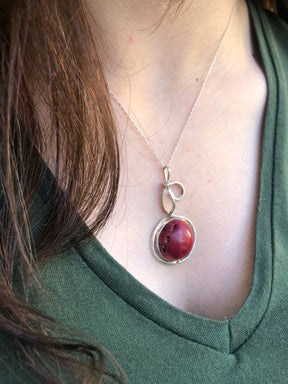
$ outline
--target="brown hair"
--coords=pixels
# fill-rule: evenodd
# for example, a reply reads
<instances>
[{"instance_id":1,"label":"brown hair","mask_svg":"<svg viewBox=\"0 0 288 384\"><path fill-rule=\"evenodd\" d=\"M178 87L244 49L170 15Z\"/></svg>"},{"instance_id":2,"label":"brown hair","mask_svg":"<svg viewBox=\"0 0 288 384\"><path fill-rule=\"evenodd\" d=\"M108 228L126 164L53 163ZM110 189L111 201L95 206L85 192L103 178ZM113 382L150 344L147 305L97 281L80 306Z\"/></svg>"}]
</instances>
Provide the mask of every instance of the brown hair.
<instances>
[{"instance_id":1,"label":"brown hair","mask_svg":"<svg viewBox=\"0 0 288 384\"><path fill-rule=\"evenodd\" d=\"M100 349L81 342L57 339L48 336L56 325L31 307L27 295L27 283L37 284L37 264L49 255L58 253L70 246L80 232L78 213L85 221L96 205L97 215L90 231L101 229L112 210L117 191L119 170L116 134L106 93L106 88L95 46L91 37L86 9L83 0L51 1L42 0L32 1L14 0L1 4L0 54L1 68L0 112L1 146L0 159L1 163L0 178L1 187L0 236L1 251L0 266L1 277L0 282L0 329L13 339L13 347L20 351L31 367L47 383L59 382L53 368L53 360L47 360L48 355L61 359L63 363L72 364L65 353L84 354L90 358L90 365L93 372L98 369L99 375L87 375L85 383L98 381L103 375L103 357ZM50 153L49 164L55 176L55 182L49 186L49 208L43 228L37 228L37 238L31 228L38 217L28 215L34 193L45 175L46 167L39 154L46 154L52 143L55 150L52 158ZM19 293L19 284L15 286L15 273L20 281L26 281ZM90 234L81 231L82 238ZM47 211L44 206L38 211ZM41 355L46 358L39 361Z\"/></svg>"},{"instance_id":2,"label":"brown hair","mask_svg":"<svg viewBox=\"0 0 288 384\"><path fill-rule=\"evenodd\" d=\"M53 383L61 382L54 368L59 359L67 369L66 376L71 372L81 372L74 376L75 381L86 383L100 382L104 374L104 355L99 347L75 340L67 333L66 339L51 337L57 327L55 323L32 307L28 300L27 287L29 283L38 286L37 267L40 261L52 254L57 254L102 228L112 211L116 198L119 174L119 160L116 136L106 85L97 53L98 49L90 31L89 20L84 0L49 1L39 0L0 1L0 72L0 123L1 137L0 160L0 205L0 329L8 338L23 360L27 361L30 368L42 382ZM49 163L56 180L49 185L50 198L42 206L46 213L44 226L38 225L36 234L32 223L37 222L37 216L33 209L33 196L44 177L47 168L41 158L52 145L55 150ZM276 11L276 5L285 14L288 2L264 1L260 3L267 8ZM85 221L94 211L98 212L89 232L80 227L79 214ZM78 355L84 356L81 360L83 369L79 370Z\"/></svg>"}]
</instances>

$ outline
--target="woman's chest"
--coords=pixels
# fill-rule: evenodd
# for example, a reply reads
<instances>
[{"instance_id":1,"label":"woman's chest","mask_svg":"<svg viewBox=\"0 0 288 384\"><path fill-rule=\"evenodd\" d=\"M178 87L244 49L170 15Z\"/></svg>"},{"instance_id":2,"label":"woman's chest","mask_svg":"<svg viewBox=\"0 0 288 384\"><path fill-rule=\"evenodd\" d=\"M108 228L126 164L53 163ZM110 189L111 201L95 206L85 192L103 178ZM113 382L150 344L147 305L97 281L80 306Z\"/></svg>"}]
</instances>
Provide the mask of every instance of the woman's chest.
<instances>
[{"instance_id":1,"label":"woman's chest","mask_svg":"<svg viewBox=\"0 0 288 384\"><path fill-rule=\"evenodd\" d=\"M146 287L173 305L183 310L205 317L221 320L232 317L243 303L249 292L253 278L255 227L260 173L262 129L266 95L265 81L259 75L260 81L258 98L253 101L254 105L249 106L247 102L236 104L237 98L233 96L231 107L221 110L222 101L220 99L212 105L207 104L195 117L195 123L192 129L186 133L171 166L171 181L179 181L184 185L186 192L184 198L176 204L175 214L185 216L193 222L196 232L196 243L194 251L189 259L178 265L165 265L156 260L151 251L151 235L156 225L166 215L161 208L161 189L163 185L162 171L159 165L147 151L141 140L127 141L119 195L114 215L104 230L99 239L110 254ZM213 116L207 113L213 106Z\"/></svg>"},{"instance_id":2,"label":"woman's chest","mask_svg":"<svg viewBox=\"0 0 288 384\"><path fill-rule=\"evenodd\" d=\"M248 294L252 281L254 257L254 242L256 211L258 196L259 158L259 145L252 148L237 145L224 153L218 148L218 153L210 153L211 157L199 155L198 163L188 160L191 165L174 178L182 182L186 190L184 198L176 204L175 214L183 215L193 222L196 232L196 242L194 251L189 259L178 265L165 265L156 260L151 251L151 237L154 227L166 214L161 210L160 199L162 181L150 176L152 169L143 172L145 182L133 184L127 183L120 194L117 207L114 215L99 239L112 256L146 287L173 305L187 311L203 316L223 320L232 316L239 308Z\"/></svg>"}]
</instances>

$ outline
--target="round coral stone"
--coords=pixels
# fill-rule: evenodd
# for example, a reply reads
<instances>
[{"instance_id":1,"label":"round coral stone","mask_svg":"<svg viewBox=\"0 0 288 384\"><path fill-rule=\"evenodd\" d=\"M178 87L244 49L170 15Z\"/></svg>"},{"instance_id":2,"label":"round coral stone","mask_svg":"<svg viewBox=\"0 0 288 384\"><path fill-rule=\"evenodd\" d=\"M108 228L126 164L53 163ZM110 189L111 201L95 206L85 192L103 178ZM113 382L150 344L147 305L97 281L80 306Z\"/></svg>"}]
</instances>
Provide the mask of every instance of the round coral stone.
<instances>
[{"instance_id":1,"label":"round coral stone","mask_svg":"<svg viewBox=\"0 0 288 384\"><path fill-rule=\"evenodd\" d=\"M190 226L186 221L179 219L175 219L170 221L164 226L159 235L158 241L159 247L160 252L164 259L171 261L179 261L187 257L191 251L193 247L195 239L194 232Z\"/></svg>"}]
</instances>

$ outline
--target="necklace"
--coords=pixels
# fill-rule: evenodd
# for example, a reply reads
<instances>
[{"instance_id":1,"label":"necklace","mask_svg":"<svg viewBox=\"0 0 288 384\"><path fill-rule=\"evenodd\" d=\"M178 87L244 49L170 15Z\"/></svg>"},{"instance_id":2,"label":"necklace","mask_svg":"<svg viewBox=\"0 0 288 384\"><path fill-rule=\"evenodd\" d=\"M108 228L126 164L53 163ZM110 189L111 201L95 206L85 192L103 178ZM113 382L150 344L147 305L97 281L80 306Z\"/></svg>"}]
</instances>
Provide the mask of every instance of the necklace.
<instances>
[{"instance_id":1,"label":"necklace","mask_svg":"<svg viewBox=\"0 0 288 384\"><path fill-rule=\"evenodd\" d=\"M151 239L151 251L158 261L167 264L177 264L182 262L190 257L195 247L196 241L196 231L192 222L187 218L183 216L175 215L174 211L176 207L176 202L182 199L185 194L185 189L182 183L177 181L170 181L170 166L191 119L194 111L198 103L212 71L229 29L235 12L236 4L237 0L234 1L230 17L221 39L211 63L208 69L197 96L191 108L187 119L180 133L174 148L166 165L161 160L151 145L149 141L143 134L122 104L110 89L109 92L110 94L142 139L148 148L162 168L164 181L161 196L161 202L162 208L166 215L155 227ZM170 208L166 205L167 199L170 199ZM179 191L176 195L175 189Z\"/></svg>"}]
</instances>

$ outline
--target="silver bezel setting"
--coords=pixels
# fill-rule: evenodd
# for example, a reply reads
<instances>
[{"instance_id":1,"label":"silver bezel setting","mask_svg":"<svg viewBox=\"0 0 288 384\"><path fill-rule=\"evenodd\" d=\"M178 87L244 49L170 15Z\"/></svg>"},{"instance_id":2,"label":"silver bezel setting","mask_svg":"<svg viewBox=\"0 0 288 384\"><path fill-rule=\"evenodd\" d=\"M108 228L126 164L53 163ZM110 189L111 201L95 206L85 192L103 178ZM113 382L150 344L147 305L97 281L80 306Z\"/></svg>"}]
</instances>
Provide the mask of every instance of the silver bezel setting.
<instances>
[{"instance_id":1,"label":"silver bezel setting","mask_svg":"<svg viewBox=\"0 0 288 384\"><path fill-rule=\"evenodd\" d=\"M152 234L151 239L151 246L152 252L155 258L162 263L167 264L179 264L188 259L191 255L195 247L196 241L196 233L195 228L192 222L187 218L182 216L174 215L167 215L169 216L164 217L156 226ZM192 249L186 257L182 259L173 261L164 258L160 251L159 246L159 236L162 230L166 224L175 219L177 219L185 221L190 227L194 235L194 241Z\"/></svg>"}]
</instances>

